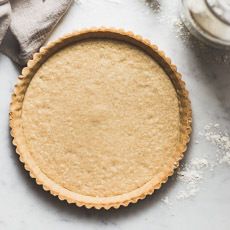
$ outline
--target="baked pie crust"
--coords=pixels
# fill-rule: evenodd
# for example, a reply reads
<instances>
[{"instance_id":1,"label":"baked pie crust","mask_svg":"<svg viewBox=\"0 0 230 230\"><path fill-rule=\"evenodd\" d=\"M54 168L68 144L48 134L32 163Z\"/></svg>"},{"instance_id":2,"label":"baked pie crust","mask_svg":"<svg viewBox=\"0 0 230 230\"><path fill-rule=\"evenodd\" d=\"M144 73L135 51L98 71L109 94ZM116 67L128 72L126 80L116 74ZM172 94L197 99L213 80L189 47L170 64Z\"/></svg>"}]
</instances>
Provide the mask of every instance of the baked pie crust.
<instances>
[{"instance_id":1,"label":"baked pie crust","mask_svg":"<svg viewBox=\"0 0 230 230\"><path fill-rule=\"evenodd\" d=\"M36 53L23 70L15 87L10 108L10 126L14 144L22 162L32 178L47 191L63 200L81 206L108 209L112 207L117 208L136 202L151 194L168 180L178 166L186 150L191 130L192 116L190 103L185 85L175 67L164 53L148 41L132 33L117 29L105 28L92 28L69 34L43 47Z\"/></svg>"}]
</instances>

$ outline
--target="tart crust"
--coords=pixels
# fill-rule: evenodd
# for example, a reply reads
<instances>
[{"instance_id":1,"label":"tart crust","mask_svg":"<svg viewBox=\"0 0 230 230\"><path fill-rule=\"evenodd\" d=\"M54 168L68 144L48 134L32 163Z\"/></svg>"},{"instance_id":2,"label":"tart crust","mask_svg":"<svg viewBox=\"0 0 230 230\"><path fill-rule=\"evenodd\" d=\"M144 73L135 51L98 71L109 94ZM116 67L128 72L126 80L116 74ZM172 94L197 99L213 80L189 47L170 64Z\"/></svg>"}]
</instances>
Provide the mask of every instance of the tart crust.
<instances>
[{"instance_id":1,"label":"tart crust","mask_svg":"<svg viewBox=\"0 0 230 230\"><path fill-rule=\"evenodd\" d=\"M139 200L153 193L155 189L159 189L163 183L167 181L169 176L173 175L174 169L178 167L180 161L183 157L189 141L191 132L192 117L191 104L189 99L187 90L185 88L185 84L181 79L181 74L178 73L175 65L171 64L171 60L161 51L158 50L157 46L153 45L147 40L130 32L126 32L120 29L108 28L93 28L71 33L55 41L50 43L46 46L41 48L39 52L34 54L33 59L28 62L27 66L22 71L22 73L19 77L18 82L14 89L10 110L10 120L11 134L13 138L13 143L16 147L16 152L20 155L20 160L24 165L25 169L29 172L31 177L35 179L37 184L42 185L44 190L48 191L61 200L65 200L69 203L74 203L78 206L84 206L91 209L93 207L97 209L103 208L108 209L112 207L117 208L121 206L127 206L131 203L135 203ZM130 192L119 195L104 197L96 197L78 194L67 189L56 183L45 175L36 164L30 155L28 150L22 142L21 127L21 115L24 97L31 80L38 69L50 56L63 47L74 42L80 41L89 38L110 38L125 41L141 48L156 61L157 61L167 74L176 90L179 105L180 121L180 137L175 156L172 163L173 167L166 169L160 174L158 178L154 178L142 186Z\"/></svg>"}]
</instances>

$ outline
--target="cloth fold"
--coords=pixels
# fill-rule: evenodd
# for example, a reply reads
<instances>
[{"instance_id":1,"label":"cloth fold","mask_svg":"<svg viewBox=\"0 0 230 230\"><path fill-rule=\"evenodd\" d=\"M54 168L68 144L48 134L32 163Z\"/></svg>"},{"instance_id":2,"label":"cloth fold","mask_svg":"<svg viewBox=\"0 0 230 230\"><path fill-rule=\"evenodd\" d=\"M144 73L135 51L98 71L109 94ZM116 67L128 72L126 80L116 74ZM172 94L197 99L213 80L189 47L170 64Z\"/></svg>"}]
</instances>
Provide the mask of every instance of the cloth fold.
<instances>
[{"instance_id":1,"label":"cloth fold","mask_svg":"<svg viewBox=\"0 0 230 230\"><path fill-rule=\"evenodd\" d=\"M52 0L0 0L0 51L1 51L8 56L15 62L21 65L25 65L27 61L31 58L34 52L36 52L45 41L56 25L69 8L73 0L58 0L60 1Z\"/></svg>"}]
</instances>

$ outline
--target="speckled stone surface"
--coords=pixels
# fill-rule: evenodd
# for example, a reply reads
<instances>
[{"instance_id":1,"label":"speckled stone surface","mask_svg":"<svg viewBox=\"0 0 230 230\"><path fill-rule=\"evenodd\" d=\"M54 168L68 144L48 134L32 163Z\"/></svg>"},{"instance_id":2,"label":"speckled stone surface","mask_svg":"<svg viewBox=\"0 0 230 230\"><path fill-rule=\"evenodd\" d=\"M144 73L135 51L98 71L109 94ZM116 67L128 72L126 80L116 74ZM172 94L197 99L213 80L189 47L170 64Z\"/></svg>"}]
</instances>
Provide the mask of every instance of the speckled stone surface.
<instances>
[{"instance_id":1,"label":"speckled stone surface","mask_svg":"<svg viewBox=\"0 0 230 230\"><path fill-rule=\"evenodd\" d=\"M207 229L219 229L228 230L230 225L229 213L230 209L230 179L229 175L230 169L228 165L221 165L212 172L208 171L204 181L199 187L200 191L195 196L185 200L176 200L176 193L182 189L184 185L174 177L159 191L152 196L130 207L117 210L105 211L88 210L68 205L51 196L38 187L24 170L11 144L11 139L9 135L8 116L10 96L18 74L19 70L9 59L0 54L0 109L1 113L0 134L1 162L0 193L2 200L0 207L0 229L40 229L44 228L59 229L67 228L72 229L80 228L89 229L134 229L147 228L168 229L196 229L200 230ZM110 26L124 28L149 39L156 44L169 55L182 74L190 94L193 111L193 134L189 149L186 154L185 163L197 157L214 157L217 149L198 134L203 131L205 125L211 122L220 124L223 129L230 131L230 53L205 46L188 34L183 27L178 27L178 1L163 1L159 4L154 3L152 7L161 7L157 10L148 6L145 1L137 0L106 0L97 1L87 0L82 0L73 6L49 39L52 40L76 29L95 26ZM173 200L173 205L167 205L160 200L166 196Z\"/></svg>"}]
</instances>

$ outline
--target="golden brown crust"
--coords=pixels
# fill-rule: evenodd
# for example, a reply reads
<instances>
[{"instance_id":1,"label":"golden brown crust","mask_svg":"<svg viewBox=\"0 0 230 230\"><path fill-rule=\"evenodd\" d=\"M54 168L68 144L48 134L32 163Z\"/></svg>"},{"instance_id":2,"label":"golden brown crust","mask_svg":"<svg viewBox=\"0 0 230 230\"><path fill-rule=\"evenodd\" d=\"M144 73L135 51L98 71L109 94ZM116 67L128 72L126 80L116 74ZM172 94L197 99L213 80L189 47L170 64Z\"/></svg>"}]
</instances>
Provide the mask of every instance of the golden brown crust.
<instances>
[{"instance_id":1,"label":"golden brown crust","mask_svg":"<svg viewBox=\"0 0 230 230\"><path fill-rule=\"evenodd\" d=\"M155 189L159 189L163 183L167 181L169 176L173 174L174 170L170 169L165 172L157 179L159 180L150 181L140 188L126 194L112 197L100 198L80 195L63 188L52 181L44 174L39 169L25 153L26 149L20 144L20 135L18 135L20 127L20 120L21 112L24 96L31 79L36 71L45 60L57 50L69 43L91 37L98 37L115 38L120 40L124 40L140 47L146 51L151 56L162 66L169 76L177 92L180 110L181 138L177 153L173 163L174 165L174 169L178 167L180 161L183 157L185 150L186 152L187 145L191 131L192 118L191 105L188 97L188 93L185 87L185 83L181 80L181 76L177 71L175 66L173 65L168 57L154 45L153 45L147 40L135 35L131 32L110 28L92 28L69 34L41 48L39 53L35 53L32 60L29 61L27 65L22 71L22 75L19 76L19 80L14 90L10 110L10 120L11 134L13 138L13 143L16 147L16 152L20 155L20 160L24 165L25 169L29 172L31 177L36 179L36 183L43 186L44 190L48 191L55 196L58 196L60 200L65 200L69 203L74 203L78 206L84 206L88 208L93 207L97 209L103 208L108 209L112 207L117 208L121 206L126 206L130 203L135 203L139 200L153 193Z\"/></svg>"}]
</instances>

